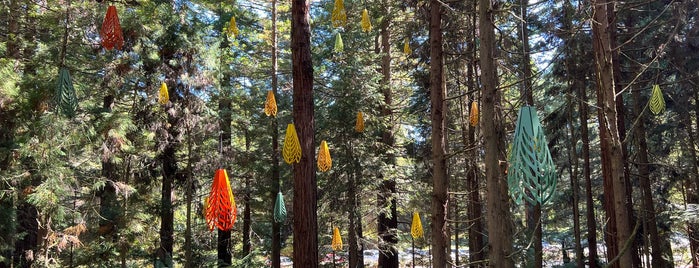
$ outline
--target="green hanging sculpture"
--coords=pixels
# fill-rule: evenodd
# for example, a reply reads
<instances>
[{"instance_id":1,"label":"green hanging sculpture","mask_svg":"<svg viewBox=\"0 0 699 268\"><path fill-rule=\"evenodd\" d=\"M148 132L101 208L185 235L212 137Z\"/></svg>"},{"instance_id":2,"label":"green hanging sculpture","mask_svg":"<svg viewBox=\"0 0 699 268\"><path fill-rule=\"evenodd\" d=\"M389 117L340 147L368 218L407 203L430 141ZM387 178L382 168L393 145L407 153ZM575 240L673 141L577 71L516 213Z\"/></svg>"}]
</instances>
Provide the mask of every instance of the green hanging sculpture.
<instances>
[{"instance_id":1,"label":"green hanging sculpture","mask_svg":"<svg viewBox=\"0 0 699 268\"><path fill-rule=\"evenodd\" d=\"M337 33L336 36L334 48L334 52L338 53L343 52L344 48L343 41L341 36L340 33Z\"/></svg>"},{"instance_id":2,"label":"green hanging sculpture","mask_svg":"<svg viewBox=\"0 0 699 268\"><path fill-rule=\"evenodd\" d=\"M59 111L70 118L74 117L77 109L77 98L75 90L73 86L71 78L69 72L65 67L61 67L59 71L58 83L56 89L54 96L55 103Z\"/></svg>"},{"instance_id":3,"label":"green hanging sculpture","mask_svg":"<svg viewBox=\"0 0 699 268\"><path fill-rule=\"evenodd\" d=\"M658 115L664 112L666 107L663 95L661 90L658 84L654 84L652 89L652 93L651 97L649 101L650 110L653 114Z\"/></svg>"},{"instance_id":4,"label":"green hanging sculpture","mask_svg":"<svg viewBox=\"0 0 699 268\"><path fill-rule=\"evenodd\" d=\"M286 210L282 192L280 191L277 196L275 203L274 210L274 221L278 223L280 223L286 220L287 214L287 210Z\"/></svg>"},{"instance_id":5,"label":"green hanging sculpture","mask_svg":"<svg viewBox=\"0 0 699 268\"><path fill-rule=\"evenodd\" d=\"M557 179L556 169L553 162L541 124L534 108L529 106L525 106L520 109L516 126L514 140L511 152L507 174L510 195L518 205L523 199L532 204L538 203L544 205L552 196L556 189Z\"/></svg>"}]
</instances>

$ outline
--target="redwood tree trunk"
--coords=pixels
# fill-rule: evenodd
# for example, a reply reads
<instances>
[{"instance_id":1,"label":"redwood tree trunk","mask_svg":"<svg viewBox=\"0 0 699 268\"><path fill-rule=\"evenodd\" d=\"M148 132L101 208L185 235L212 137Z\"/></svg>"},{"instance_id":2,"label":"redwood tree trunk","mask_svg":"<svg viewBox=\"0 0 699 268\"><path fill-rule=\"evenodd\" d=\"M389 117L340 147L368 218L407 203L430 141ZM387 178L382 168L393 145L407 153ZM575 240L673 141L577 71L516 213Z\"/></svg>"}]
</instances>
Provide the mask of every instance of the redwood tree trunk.
<instances>
[{"instance_id":1,"label":"redwood tree trunk","mask_svg":"<svg viewBox=\"0 0 699 268\"><path fill-rule=\"evenodd\" d=\"M495 40L493 10L492 2L488 0L479 0L479 26L481 38L480 57L483 90L482 101L482 119L483 135L485 139L485 168L487 191L487 221L489 245L489 267L496 268L514 268L514 262L511 256L512 250L512 236L509 206L509 199L504 172L505 168L500 163L505 163L505 146L503 142L504 135L500 112L496 107L500 102L500 94L498 89L497 70L495 64Z\"/></svg>"},{"instance_id":2,"label":"redwood tree trunk","mask_svg":"<svg viewBox=\"0 0 699 268\"><path fill-rule=\"evenodd\" d=\"M294 268L313 268L318 267L317 212L317 184L315 174L315 152L313 86L313 70L311 52L309 15L310 9L310 0L292 0L291 7L291 44L293 87L293 116L301 147L302 155L300 162L294 165L293 231L294 237L293 248Z\"/></svg>"},{"instance_id":3,"label":"redwood tree trunk","mask_svg":"<svg viewBox=\"0 0 699 268\"><path fill-rule=\"evenodd\" d=\"M445 130L446 126L446 112L444 100L445 96L445 90L443 78L443 65L441 19L441 2L437 0L430 0L430 25L429 29L430 49L430 102L432 135L431 139L432 153L432 177L433 187L431 213L432 254L434 267L446 267L448 259L447 251L449 247L449 239L447 227L445 223L448 209L447 202L448 181L446 169L446 134Z\"/></svg>"},{"instance_id":4,"label":"redwood tree trunk","mask_svg":"<svg viewBox=\"0 0 699 268\"><path fill-rule=\"evenodd\" d=\"M599 107L598 114L603 173L606 189L611 188L611 192L605 190L605 202L612 201L613 206L607 207L607 211L613 209L613 213L608 213L609 216L614 215L615 221L616 233L612 232L616 241L617 254L620 254L617 263L619 268L633 267L633 252L623 246L631 237L632 228L627 203L627 187L624 172L623 151L618 130L612 54L606 3L602 3L597 0L591 2L593 9L593 16L592 29L597 78L597 103ZM615 256L609 255L610 262Z\"/></svg>"}]
</instances>

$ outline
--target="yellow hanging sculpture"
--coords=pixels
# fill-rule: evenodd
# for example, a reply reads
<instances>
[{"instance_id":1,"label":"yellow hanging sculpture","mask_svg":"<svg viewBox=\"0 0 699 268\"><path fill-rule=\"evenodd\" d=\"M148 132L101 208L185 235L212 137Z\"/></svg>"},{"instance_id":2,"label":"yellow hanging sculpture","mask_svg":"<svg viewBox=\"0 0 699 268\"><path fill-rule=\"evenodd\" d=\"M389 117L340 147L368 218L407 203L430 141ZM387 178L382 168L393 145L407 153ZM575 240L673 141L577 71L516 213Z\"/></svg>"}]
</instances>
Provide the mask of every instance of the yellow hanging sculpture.
<instances>
[{"instance_id":1,"label":"yellow hanging sculpture","mask_svg":"<svg viewBox=\"0 0 699 268\"><path fill-rule=\"evenodd\" d=\"M404 42L404 46L403 51L405 55L409 55L412 54L412 51L410 47L408 38L405 38Z\"/></svg>"},{"instance_id":2,"label":"yellow hanging sculpture","mask_svg":"<svg viewBox=\"0 0 699 268\"><path fill-rule=\"evenodd\" d=\"M368 32L371 31L372 27L367 9L366 8L363 10L361 22L361 26L364 32Z\"/></svg>"},{"instance_id":3,"label":"yellow hanging sculpture","mask_svg":"<svg viewBox=\"0 0 699 268\"><path fill-rule=\"evenodd\" d=\"M423 237L424 235L420 217L418 212L416 210L413 214L413 217L411 227L411 235L413 239L417 239Z\"/></svg>"},{"instance_id":4,"label":"yellow hanging sculpture","mask_svg":"<svg viewBox=\"0 0 699 268\"><path fill-rule=\"evenodd\" d=\"M478 104L475 100L474 102L473 100L470 112L470 124L471 126L475 126L478 124L479 118L479 111Z\"/></svg>"},{"instance_id":5,"label":"yellow hanging sculpture","mask_svg":"<svg viewBox=\"0 0 699 268\"><path fill-rule=\"evenodd\" d=\"M289 164L299 163L302 155L300 144L295 128L294 124L288 124L282 151L285 162Z\"/></svg>"},{"instance_id":6,"label":"yellow hanging sculpture","mask_svg":"<svg viewBox=\"0 0 699 268\"><path fill-rule=\"evenodd\" d=\"M338 227L334 227L333 231L333 235L332 239L331 246L334 251L338 251L342 250L343 246L343 244L339 229Z\"/></svg>"},{"instance_id":7,"label":"yellow hanging sculpture","mask_svg":"<svg viewBox=\"0 0 699 268\"><path fill-rule=\"evenodd\" d=\"M357 115L355 127L355 131L360 133L364 131L364 121L363 114L361 111L357 113Z\"/></svg>"},{"instance_id":8,"label":"yellow hanging sculpture","mask_svg":"<svg viewBox=\"0 0 699 268\"><path fill-rule=\"evenodd\" d=\"M237 215L237 209L227 173L225 169L218 169L215 174L210 193L206 203L206 219L210 232L217 228L223 231L227 231L233 228Z\"/></svg>"},{"instance_id":9,"label":"yellow hanging sculpture","mask_svg":"<svg viewBox=\"0 0 699 268\"><path fill-rule=\"evenodd\" d=\"M164 105L168 103L169 101L169 96L168 89L166 83L163 82L161 85L159 92L159 103Z\"/></svg>"},{"instance_id":10,"label":"yellow hanging sculpture","mask_svg":"<svg viewBox=\"0 0 699 268\"><path fill-rule=\"evenodd\" d=\"M317 165L319 170L322 172L326 172L327 171L332 167L332 161L327 143L324 139L321 143L318 153Z\"/></svg>"},{"instance_id":11,"label":"yellow hanging sculpture","mask_svg":"<svg viewBox=\"0 0 699 268\"><path fill-rule=\"evenodd\" d=\"M232 16L230 20L229 25L227 31L228 36L234 38L239 35L239 30L234 16Z\"/></svg>"},{"instance_id":12,"label":"yellow hanging sculpture","mask_svg":"<svg viewBox=\"0 0 699 268\"><path fill-rule=\"evenodd\" d=\"M656 115L663 113L665 110L665 103L663 95L659 85L655 84L653 87L651 97L649 101L649 104L651 112Z\"/></svg>"},{"instance_id":13,"label":"yellow hanging sculpture","mask_svg":"<svg viewBox=\"0 0 699 268\"><path fill-rule=\"evenodd\" d=\"M264 104L264 111L267 116L272 116L276 117L277 113L277 106L275 98L274 93L271 89L267 94L266 100Z\"/></svg>"},{"instance_id":14,"label":"yellow hanging sculpture","mask_svg":"<svg viewBox=\"0 0 699 268\"><path fill-rule=\"evenodd\" d=\"M344 1L342 0L335 0L335 1L331 16L331 20L333 27L343 27L346 25L347 17L346 12L344 6Z\"/></svg>"}]
</instances>

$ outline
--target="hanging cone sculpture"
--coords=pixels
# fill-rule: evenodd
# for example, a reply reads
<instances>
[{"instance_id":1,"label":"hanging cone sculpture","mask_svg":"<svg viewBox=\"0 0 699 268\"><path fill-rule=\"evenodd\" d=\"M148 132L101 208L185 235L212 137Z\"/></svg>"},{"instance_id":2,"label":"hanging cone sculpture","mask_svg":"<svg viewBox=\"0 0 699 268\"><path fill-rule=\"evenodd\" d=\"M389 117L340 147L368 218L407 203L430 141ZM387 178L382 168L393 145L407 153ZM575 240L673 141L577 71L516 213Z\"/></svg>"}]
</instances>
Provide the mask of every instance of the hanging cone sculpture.
<instances>
[{"instance_id":1,"label":"hanging cone sculpture","mask_svg":"<svg viewBox=\"0 0 699 268\"><path fill-rule=\"evenodd\" d=\"M120 25L116 7L114 6L109 6L100 31L100 36L102 45L105 49L110 50L116 47L119 51L123 48L124 40L122 30Z\"/></svg>"},{"instance_id":2,"label":"hanging cone sculpture","mask_svg":"<svg viewBox=\"0 0 699 268\"><path fill-rule=\"evenodd\" d=\"M333 27L343 27L346 25L347 17L346 12L344 6L344 1L342 0L335 0L334 6L331 15L331 20Z\"/></svg>"},{"instance_id":3,"label":"hanging cone sculpture","mask_svg":"<svg viewBox=\"0 0 699 268\"><path fill-rule=\"evenodd\" d=\"M58 83L56 89L54 98L58 109L65 115L71 118L75 116L75 113L77 109L77 99L76 92L73 86L71 78L69 72L66 68L62 67L59 71Z\"/></svg>"},{"instance_id":4,"label":"hanging cone sculpture","mask_svg":"<svg viewBox=\"0 0 699 268\"><path fill-rule=\"evenodd\" d=\"M271 89L267 94L266 100L264 104L264 113L268 116L272 116L276 117L277 113L277 106L275 98L274 93Z\"/></svg>"},{"instance_id":5,"label":"hanging cone sculpture","mask_svg":"<svg viewBox=\"0 0 699 268\"><path fill-rule=\"evenodd\" d=\"M371 31L372 27L367 9L366 8L363 10L361 22L361 26L364 32L368 32Z\"/></svg>"},{"instance_id":6,"label":"hanging cone sculpture","mask_svg":"<svg viewBox=\"0 0 699 268\"><path fill-rule=\"evenodd\" d=\"M280 223L286 220L287 215L287 211L285 205L282 192L280 191L277 196L275 203L274 210L274 221L278 223Z\"/></svg>"},{"instance_id":7,"label":"hanging cone sculpture","mask_svg":"<svg viewBox=\"0 0 699 268\"><path fill-rule=\"evenodd\" d=\"M318 153L317 165L319 170L322 172L325 172L329 170L332 166L332 160L330 156L329 149L326 141L324 139L321 143Z\"/></svg>"},{"instance_id":8,"label":"hanging cone sculpture","mask_svg":"<svg viewBox=\"0 0 699 268\"><path fill-rule=\"evenodd\" d=\"M650 109L653 114L657 115L663 113L665 110L665 103L663 95L659 85L658 86L657 84L653 86L651 98L650 97L649 103Z\"/></svg>"},{"instance_id":9,"label":"hanging cone sculpture","mask_svg":"<svg viewBox=\"0 0 699 268\"><path fill-rule=\"evenodd\" d=\"M332 239L331 246L334 251L341 251L343 247L343 244L339 229L338 227L334 227L333 231L333 235Z\"/></svg>"},{"instance_id":10,"label":"hanging cone sculpture","mask_svg":"<svg viewBox=\"0 0 699 268\"><path fill-rule=\"evenodd\" d=\"M230 37L234 38L239 35L239 30L237 26L236 20L234 16L232 16L230 20L229 25L227 31L227 35Z\"/></svg>"},{"instance_id":11,"label":"hanging cone sculpture","mask_svg":"<svg viewBox=\"0 0 699 268\"><path fill-rule=\"evenodd\" d=\"M340 33L337 33L336 36L334 48L334 52L339 53L343 52L344 48L344 46L341 35Z\"/></svg>"},{"instance_id":12,"label":"hanging cone sculpture","mask_svg":"<svg viewBox=\"0 0 699 268\"><path fill-rule=\"evenodd\" d=\"M223 231L227 231L233 228L237 215L237 209L227 174L224 168L216 170L210 193L206 207L206 219L210 232L217 228Z\"/></svg>"},{"instance_id":13,"label":"hanging cone sculpture","mask_svg":"<svg viewBox=\"0 0 699 268\"><path fill-rule=\"evenodd\" d=\"M475 126L478 124L479 118L479 111L478 104L475 100L474 102L473 100L470 113L470 124L471 126Z\"/></svg>"},{"instance_id":14,"label":"hanging cone sculpture","mask_svg":"<svg viewBox=\"0 0 699 268\"><path fill-rule=\"evenodd\" d=\"M357 115L355 127L355 131L360 133L364 131L364 121L363 114L361 111L357 113Z\"/></svg>"},{"instance_id":15,"label":"hanging cone sculpture","mask_svg":"<svg viewBox=\"0 0 699 268\"><path fill-rule=\"evenodd\" d=\"M404 41L404 44L403 51L405 55L409 55L413 52L412 51L409 44L408 38L407 37Z\"/></svg>"},{"instance_id":16,"label":"hanging cone sculpture","mask_svg":"<svg viewBox=\"0 0 699 268\"><path fill-rule=\"evenodd\" d=\"M168 88L165 82L162 82L159 91L159 95L158 100L160 104L164 105L168 103L169 101L169 95Z\"/></svg>"},{"instance_id":17,"label":"hanging cone sculpture","mask_svg":"<svg viewBox=\"0 0 699 268\"><path fill-rule=\"evenodd\" d=\"M288 124L282 151L283 157L286 163L291 164L295 163L299 163L301 158L302 153L299 140L295 130L294 124Z\"/></svg>"},{"instance_id":18,"label":"hanging cone sculpture","mask_svg":"<svg viewBox=\"0 0 699 268\"><path fill-rule=\"evenodd\" d=\"M521 204L522 198L533 204L543 204L551 198L556 189L557 179L556 171L547 143L543 130L535 110L533 107L525 106L520 109L518 117L513 145L511 153L509 167L507 171L509 190L512 197L517 204Z\"/></svg>"},{"instance_id":19,"label":"hanging cone sculpture","mask_svg":"<svg viewBox=\"0 0 699 268\"><path fill-rule=\"evenodd\" d=\"M413 217L411 225L411 236L415 239L422 238L424 235L420 217L418 212L415 211L413 214Z\"/></svg>"}]
</instances>

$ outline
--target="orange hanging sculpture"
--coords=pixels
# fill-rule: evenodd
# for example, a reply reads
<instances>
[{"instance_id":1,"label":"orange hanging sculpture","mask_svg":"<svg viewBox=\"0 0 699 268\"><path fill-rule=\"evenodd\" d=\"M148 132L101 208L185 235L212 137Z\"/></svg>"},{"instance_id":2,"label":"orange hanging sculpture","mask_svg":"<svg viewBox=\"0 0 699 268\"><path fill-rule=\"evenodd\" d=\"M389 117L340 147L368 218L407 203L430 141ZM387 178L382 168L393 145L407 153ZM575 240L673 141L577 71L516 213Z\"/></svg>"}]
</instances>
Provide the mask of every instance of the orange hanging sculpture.
<instances>
[{"instance_id":1,"label":"orange hanging sculpture","mask_svg":"<svg viewBox=\"0 0 699 268\"><path fill-rule=\"evenodd\" d=\"M236 219L237 215L237 209L231 188L229 179L225 169L217 169L215 174L210 194L207 200L206 207L206 219L210 232L217 228L223 231L231 230Z\"/></svg>"},{"instance_id":2,"label":"orange hanging sculpture","mask_svg":"<svg viewBox=\"0 0 699 268\"><path fill-rule=\"evenodd\" d=\"M342 250L343 246L343 244L339 229L338 227L334 227L333 231L333 235L331 243L331 248L332 246L333 251L338 251Z\"/></svg>"},{"instance_id":3,"label":"orange hanging sculpture","mask_svg":"<svg viewBox=\"0 0 699 268\"><path fill-rule=\"evenodd\" d=\"M470 124L471 126L475 126L478 124L479 118L479 111L478 104L475 100L474 102L473 100L470 113Z\"/></svg>"},{"instance_id":4,"label":"orange hanging sculpture","mask_svg":"<svg viewBox=\"0 0 699 268\"><path fill-rule=\"evenodd\" d=\"M361 133L362 131L363 133L365 128L364 125L364 121L363 114L361 111L357 113L356 123L355 126L355 131Z\"/></svg>"},{"instance_id":5,"label":"orange hanging sculpture","mask_svg":"<svg viewBox=\"0 0 699 268\"><path fill-rule=\"evenodd\" d=\"M277 106L275 98L274 93L271 89L270 91L268 91L266 100L264 104L264 112L267 116L271 116L276 117L277 113Z\"/></svg>"},{"instance_id":6,"label":"orange hanging sculpture","mask_svg":"<svg viewBox=\"0 0 699 268\"><path fill-rule=\"evenodd\" d=\"M122 30L120 25L116 7L114 6L109 6L100 31L100 36L102 45L105 49L110 50L116 47L116 49L121 50L124 44L124 40Z\"/></svg>"}]
</instances>

